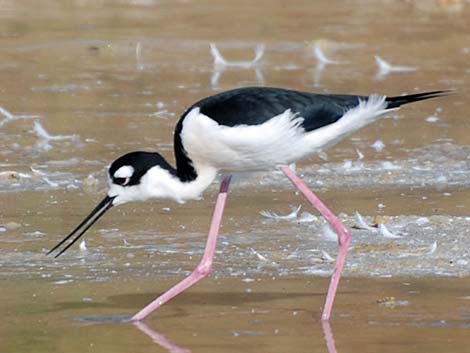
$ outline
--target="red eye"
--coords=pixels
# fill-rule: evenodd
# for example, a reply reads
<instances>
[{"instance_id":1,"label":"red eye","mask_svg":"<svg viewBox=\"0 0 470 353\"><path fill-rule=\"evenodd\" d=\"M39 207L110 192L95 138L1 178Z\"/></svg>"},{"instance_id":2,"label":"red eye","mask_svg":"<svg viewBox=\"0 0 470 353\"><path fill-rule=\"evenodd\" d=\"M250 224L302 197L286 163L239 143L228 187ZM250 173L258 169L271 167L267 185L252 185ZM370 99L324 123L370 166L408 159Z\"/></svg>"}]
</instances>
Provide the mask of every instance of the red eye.
<instances>
[{"instance_id":1,"label":"red eye","mask_svg":"<svg viewBox=\"0 0 470 353\"><path fill-rule=\"evenodd\" d=\"M127 185L129 183L130 179L131 178L120 178L118 177L113 179L113 183L123 186Z\"/></svg>"}]
</instances>

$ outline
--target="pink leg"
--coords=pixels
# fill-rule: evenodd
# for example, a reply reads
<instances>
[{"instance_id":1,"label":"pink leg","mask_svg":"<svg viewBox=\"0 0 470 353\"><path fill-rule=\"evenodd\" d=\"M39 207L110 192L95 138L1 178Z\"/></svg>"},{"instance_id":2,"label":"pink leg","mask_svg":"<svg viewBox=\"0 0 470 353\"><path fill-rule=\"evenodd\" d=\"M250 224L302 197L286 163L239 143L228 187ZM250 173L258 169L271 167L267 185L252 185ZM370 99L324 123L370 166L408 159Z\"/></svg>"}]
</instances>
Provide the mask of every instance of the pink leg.
<instances>
[{"instance_id":1,"label":"pink leg","mask_svg":"<svg viewBox=\"0 0 470 353\"><path fill-rule=\"evenodd\" d=\"M294 171L285 165L280 167L283 172L304 196L321 214L329 223L338 235L338 240L339 248L335 268L330 283L322 315L322 320L329 320L341 274L344 266L350 242L350 234L347 228L342 223L322 202L294 172Z\"/></svg>"},{"instance_id":2,"label":"pink leg","mask_svg":"<svg viewBox=\"0 0 470 353\"><path fill-rule=\"evenodd\" d=\"M194 271L190 275L163 294L154 300L142 309L131 318L132 321L139 321L144 319L154 311L167 302L196 283L208 276L211 270L216 247L217 239L228 192L231 176L225 176L222 182L215 206L210 228L206 245L203 257L201 261Z\"/></svg>"},{"instance_id":3,"label":"pink leg","mask_svg":"<svg viewBox=\"0 0 470 353\"><path fill-rule=\"evenodd\" d=\"M329 321L322 321L322 327L326 344L328 352L329 353L337 353L334 337L330 326Z\"/></svg>"}]
</instances>

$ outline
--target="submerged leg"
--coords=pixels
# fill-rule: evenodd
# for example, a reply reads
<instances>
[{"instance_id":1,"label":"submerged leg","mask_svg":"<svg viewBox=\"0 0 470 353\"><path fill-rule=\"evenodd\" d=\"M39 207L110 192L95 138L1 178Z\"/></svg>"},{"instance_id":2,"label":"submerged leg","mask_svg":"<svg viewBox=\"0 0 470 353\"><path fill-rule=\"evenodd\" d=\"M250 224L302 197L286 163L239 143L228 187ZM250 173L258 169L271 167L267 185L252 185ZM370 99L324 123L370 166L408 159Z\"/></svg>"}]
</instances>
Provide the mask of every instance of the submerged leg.
<instances>
[{"instance_id":1,"label":"submerged leg","mask_svg":"<svg viewBox=\"0 0 470 353\"><path fill-rule=\"evenodd\" d=\"M230 175L223 178L215 206L210 228L206 245L202 260L196 268L190 275L163 294L154 300L142 309L131 318L132 321L139 321L144 319L154 311L167 302L196 283L208 276L211 270L216 247L217 239L228 192L231 177Z\"/></svg>"},{"instance_id":2,"label":"submerged leg","mask_svg":"<svg viewBox=\"0 0 470 353\"><path fill-rule=\"evenodd\" d=\"M322 320L329 320L341 274L344 266L350 242L350 234L347 228L342 223L307 186L300 177L297 176L294 171L287 166L283 165L281 169L294 185L304 196L320 213L328 222L332 227L338 236L338 242L339 248L336 263L327 294L322 316Z\"/></svg>"}]
</instances>

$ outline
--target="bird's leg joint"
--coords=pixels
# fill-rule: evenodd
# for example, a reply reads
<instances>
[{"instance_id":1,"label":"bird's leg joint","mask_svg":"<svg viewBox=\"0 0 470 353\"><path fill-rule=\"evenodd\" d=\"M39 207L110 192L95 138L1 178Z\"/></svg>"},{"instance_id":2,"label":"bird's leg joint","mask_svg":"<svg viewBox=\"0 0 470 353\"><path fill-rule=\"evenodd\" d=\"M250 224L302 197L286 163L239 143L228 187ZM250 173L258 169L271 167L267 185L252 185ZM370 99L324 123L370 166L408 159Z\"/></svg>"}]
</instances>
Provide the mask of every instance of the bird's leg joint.
<instances>
[{"instance_id":1,"label":"bird's leg joint","mask_svg":"<svg viewBox=\"0 0 470 353\"><path fill-rule=\"evenodd\" d=\"M344 247L349 247L350 242L351 238L350 231L346 227L342 226L343 228L341 232L338 232L338 245L341 247L346 246Z\"/></svg>"},{"instance_id":2,"label":"bird's leg joint","mask_svg":"<svg viewBox=\"0 0 470 353\"><path fill-rule=\"evenodd\" d=\"M197 267L196 266L195 272L199 275L203 277L205 277L209 275L212 270L212 260L205 260L203 259Z\"/></svg>"}]
</instances>

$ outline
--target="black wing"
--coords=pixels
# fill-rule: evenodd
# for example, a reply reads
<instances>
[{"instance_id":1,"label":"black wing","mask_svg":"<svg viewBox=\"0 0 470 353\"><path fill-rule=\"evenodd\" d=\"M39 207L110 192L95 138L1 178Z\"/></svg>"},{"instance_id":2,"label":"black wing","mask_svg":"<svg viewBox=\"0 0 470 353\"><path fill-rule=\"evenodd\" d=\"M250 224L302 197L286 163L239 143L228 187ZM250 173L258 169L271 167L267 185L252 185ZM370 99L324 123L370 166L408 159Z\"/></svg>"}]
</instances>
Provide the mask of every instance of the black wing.
<instances>
[{"instance_id":1,"label":"black wing","mask_svg":"<svg viewBox=\"0 0 470 353\"><path fill-rule=\"evenodd\" d=\"M259 125L289 109L294 113L298 113L304 120L302 127L307 131L311 131L334 122L341 118L344 113L358 104L360 96L346 95L323 95L277 88L261 87L248 87L228 91L206 98L194 104L187 112L195 107L199 107L202 113L222 125L228 126L247 125Z\"/></svg>"},{"instance_id":2,"label":"black wing","mask_svg":"<svg viewBox=\"0 0 470 353\"><path fill-rule=\"evenodd\" d=\"M368 96L351 95L319 94L277 88L263 87L245 87L224 92L206 98L196 103L186 111L188 112L195 107L199 107L202 113L214 120L221 125L229 126L246 125L259 125L289 109L294 113L298 113L304 120L302 125L306 131L311 131L333 123L340 119L346 111L358 105L360 100L366 100ZM449 94L449 91L435 91L430 92L391 97L386 97L387 108L395 108L405 104Z\"/></svg>"}]
</instances>

